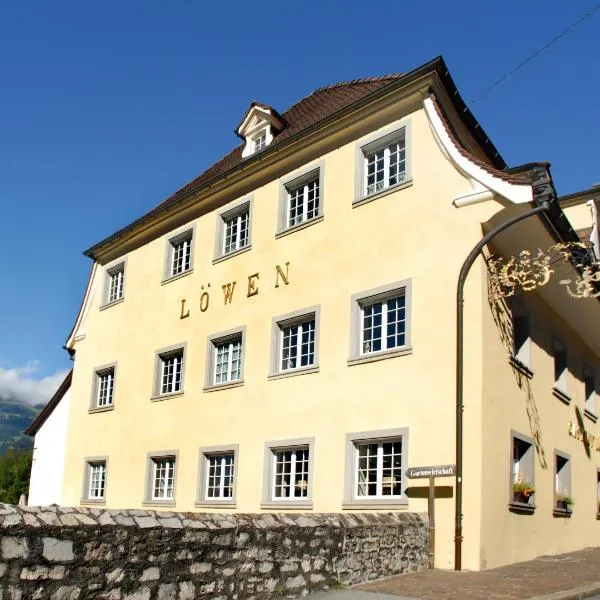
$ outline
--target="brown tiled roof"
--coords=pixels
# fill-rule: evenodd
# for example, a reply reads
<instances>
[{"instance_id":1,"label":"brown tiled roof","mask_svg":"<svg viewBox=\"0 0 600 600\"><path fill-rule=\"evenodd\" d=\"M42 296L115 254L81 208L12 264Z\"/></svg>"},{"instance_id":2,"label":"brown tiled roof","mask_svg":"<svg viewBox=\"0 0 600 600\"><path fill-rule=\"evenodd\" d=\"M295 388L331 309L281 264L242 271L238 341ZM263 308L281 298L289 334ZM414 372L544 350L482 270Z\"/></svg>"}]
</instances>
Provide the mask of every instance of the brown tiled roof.
<instances>
[{"instance_id":1,"label":"brown tiled roof","mask_svg":"<svg viewBox=\"0 0 600 600\"><path fill-rule=\"evenodd\" d=\"M318 122L389 83L400 78L402 74L395 74L343 82L319 88L287 110L282 115L288 125L274 140L268 148L273 148ZM174 194L156 206L154 210L168 205L186 196L192 190L233 168L242 162L242 152L244 144L236 148ZM267 107L267 105L256 103L261 106Z\"/></svg>"},{"instance_id":2,"label":"brown tiled roof","mask_svg":"<svg viewBox=\"0 0 600 600\"><path fill-rule=\"evenodd\" d=\"M24 432L26 435L35 436L39 430L52 413L70 387L71 385L73 371L71 369L53 396L40 412L38 415Z\"/></svg>"}]
</instances>

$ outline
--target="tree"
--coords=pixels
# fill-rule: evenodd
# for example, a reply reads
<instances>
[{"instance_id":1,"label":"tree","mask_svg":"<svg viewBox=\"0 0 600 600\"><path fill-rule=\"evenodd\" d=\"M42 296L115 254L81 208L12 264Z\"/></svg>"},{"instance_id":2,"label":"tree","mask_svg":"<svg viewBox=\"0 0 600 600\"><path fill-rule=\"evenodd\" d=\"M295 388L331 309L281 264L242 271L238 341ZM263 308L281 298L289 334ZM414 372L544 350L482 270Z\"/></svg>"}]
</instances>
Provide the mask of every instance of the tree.
<instances>
[{"instance_id":1,"label":"tree","mask_svg":"<svg viewBox=\"0 0 600 600\"><path fill-rule=\"evenodd\" d=\"M11 447L5 455L0 457L0 502L11 504L18 504L20 496L23 494L27 496L29 489L29 483L32 460L32 451L20 451L16 452Z\"/></svg>"}]
</instances>

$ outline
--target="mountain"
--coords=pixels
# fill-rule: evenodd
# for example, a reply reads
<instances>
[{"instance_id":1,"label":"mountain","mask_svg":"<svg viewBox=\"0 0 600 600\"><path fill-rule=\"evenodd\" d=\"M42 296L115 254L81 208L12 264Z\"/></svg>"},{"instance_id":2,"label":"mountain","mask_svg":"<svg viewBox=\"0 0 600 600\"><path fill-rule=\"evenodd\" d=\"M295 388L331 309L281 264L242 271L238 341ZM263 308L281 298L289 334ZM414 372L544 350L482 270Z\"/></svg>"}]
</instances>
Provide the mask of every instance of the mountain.
<instances>
[{"instance_id":1,"label":"mountain","mask_svg":"<svg viewBox=\"0 0 600 600\"><path fill-rule=\"evenodd\" d=\"M8 449L12 447L16 450L21 449L30 449L33 444L33 439L23 434L23 432L37 415L44 405L31 406L13 397L0 397L0 455L5 454Z\"/></svg>"}]
</instances>

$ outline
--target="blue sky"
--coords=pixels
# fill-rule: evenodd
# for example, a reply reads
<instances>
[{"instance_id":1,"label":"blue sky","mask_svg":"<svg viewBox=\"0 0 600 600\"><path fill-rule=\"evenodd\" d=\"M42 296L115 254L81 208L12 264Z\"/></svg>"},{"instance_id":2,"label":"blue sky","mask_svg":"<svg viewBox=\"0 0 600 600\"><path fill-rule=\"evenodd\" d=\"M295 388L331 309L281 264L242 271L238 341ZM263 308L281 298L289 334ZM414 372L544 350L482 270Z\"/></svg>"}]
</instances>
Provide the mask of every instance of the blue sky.
<instances>
[{"instance_id":1,"label":"blue sky","mask_svg":"<svg viewBox=\"0 0 600 600\"><path fill-rule=\"evenodd\" d=\"M0 246L0 392L14 390L33 400L48 395L70 363L62 347L77 313L91 264L82 251L132 221L204 170L238 143L233 131L251 100L258 99L282 111L318 86L349 79L411 70L440 54L444 56L464 100L470 100L594 6L598 0L554 0L487 2L334 2L327 0L296 2L202 2L198 0L107 0L97 3L69 0L0 2L0 206L2 212ZM549 160L560 195L600 182L598 99L600 95L600 11L470 108L509 164Z\"/></svg>"}]
</instances>

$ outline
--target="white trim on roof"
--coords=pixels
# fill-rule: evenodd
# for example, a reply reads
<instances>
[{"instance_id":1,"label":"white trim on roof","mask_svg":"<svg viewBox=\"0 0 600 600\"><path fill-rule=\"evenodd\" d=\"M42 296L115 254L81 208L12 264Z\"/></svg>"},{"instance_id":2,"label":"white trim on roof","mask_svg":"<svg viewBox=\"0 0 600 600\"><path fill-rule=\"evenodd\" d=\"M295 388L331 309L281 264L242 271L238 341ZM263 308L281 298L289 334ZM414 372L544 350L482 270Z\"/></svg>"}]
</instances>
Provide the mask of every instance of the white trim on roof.
<instances>
[{"instance_id":1,"label":"white trim on roof","mask_svg":"<svg viewBox=\"0 0 600 600\"><path fill-rule=\"evenodd\" d=\"M98 269L98 263L94 262L89 278L84 298L75 322L72 332L66 342L66 349L73 349L74 343L85 336L85 332L80 331L83 321L89 310L89 306L91 302L92 292L95 286L96 276Z\"/></svg>"},{"instance_id":2,"label":"white trim on roof","mask_svg":"<svg viewBox=\"0 0 600 600\"><path fill-rule=\"evenodd\" d=\"M448 133L431 95L423 99L425 111L437 142L445 156L449 159L462 174L469 179L474 187L474 192L479 195L470 201L464 201L469 194L455 199L454 204L459 207L489 199L487 194L481 193L489 190L515 204L531 202L533 198L531 185L511 183L487 171L460 152L455 142ZM474 184L480 184L481 188L477 189Z\"/></svg>"}]
</instances>

